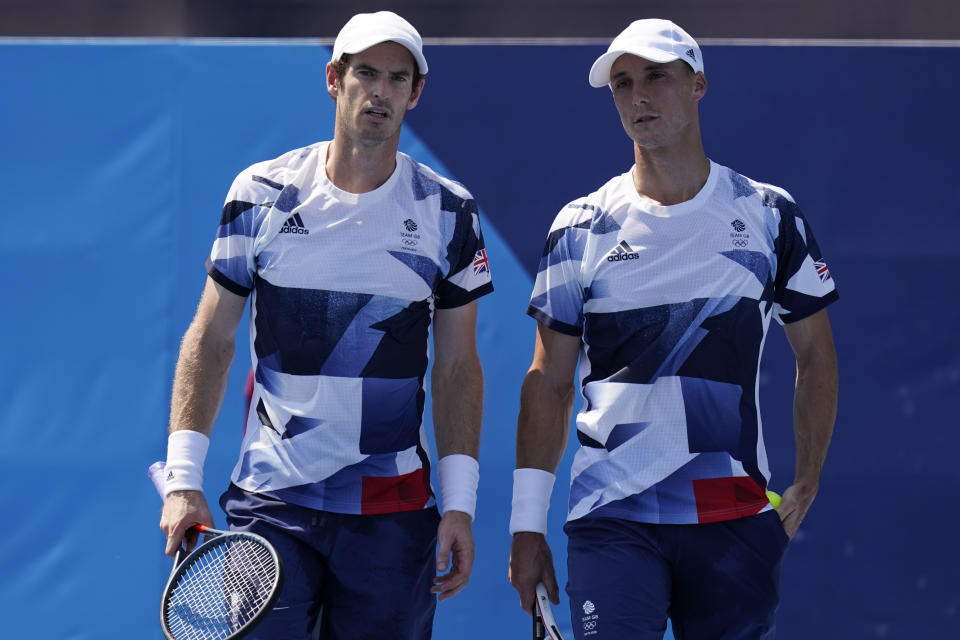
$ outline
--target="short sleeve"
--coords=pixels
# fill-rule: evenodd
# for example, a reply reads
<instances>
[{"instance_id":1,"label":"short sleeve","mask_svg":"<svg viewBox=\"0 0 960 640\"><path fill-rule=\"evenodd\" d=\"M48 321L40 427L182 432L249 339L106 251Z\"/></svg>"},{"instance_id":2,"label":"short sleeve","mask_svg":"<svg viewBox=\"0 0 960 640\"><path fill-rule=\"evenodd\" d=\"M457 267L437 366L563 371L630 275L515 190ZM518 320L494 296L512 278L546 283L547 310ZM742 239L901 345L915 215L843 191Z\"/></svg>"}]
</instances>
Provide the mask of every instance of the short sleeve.
<instances>
[{"instance_id":1,"label":"short sleeve","mask_svg":"<svg viewBox=\"0 0 960 640\"><path fill-rule=\"evenodd\" d=\"M211 252L206 262L207 273L216 282L228 290L238 295L248 296L252 290L255 276L254 245L256 233L256 214L260 207L255 189L250 188L248 175L240 174L236 179L228 192Z\"/></svg>"},{"instance_id":2,"label":"short sleeve","mask_svg":"<svg viewBox=\"0 0 960 640\"><path fill-rule=\"evenodd\" d=\"M463 198L442 187L441 192L441 216L453 216L454 226L452 237L447 246L447 262L450 267L446 277L441 280L435 290L435 308L453 308L464 305L493 291L489 258L484 244L477 207L474 198Z\"/></svg>"},{"instance_id":3,"label":"short sleeve","mask_svg":"<svg viewBox=\"0 0 960 640\"><path fill-rule=\"evenodd\" d=\"M836 284L807 221L796 204L790 200L779 195L774 203L780 215L779 232L775 245L777 260L777 271L774 286L774 316L780 324L794 322L812 315L838 299Z\"/></svg>"},{"instance_id":4,"label":"short sleeve","mask_svg":"<svg viewBox=\"0 0 960 640\"><path fill-rule=\"evenodd\" d=\"M571 212L584 210L578 207L568 206L559 213L552 226L542 253L527 313L549 328L568 335L581 337L583 326L584 289L581 274L583 257L591 220L578 220Z\"/></svg>"}]
</instances>

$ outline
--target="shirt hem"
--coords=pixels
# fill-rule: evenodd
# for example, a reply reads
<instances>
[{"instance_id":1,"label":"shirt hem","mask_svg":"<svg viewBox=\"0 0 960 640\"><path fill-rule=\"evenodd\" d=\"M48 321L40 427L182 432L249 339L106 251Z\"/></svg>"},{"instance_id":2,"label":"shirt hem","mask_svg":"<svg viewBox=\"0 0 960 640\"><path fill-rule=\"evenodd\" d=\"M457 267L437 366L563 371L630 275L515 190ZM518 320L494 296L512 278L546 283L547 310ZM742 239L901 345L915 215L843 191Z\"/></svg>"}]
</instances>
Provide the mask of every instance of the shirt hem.
<instances>
[{"instance_id":1,"label":"shirt hem","mask_svg":"<svg viewBox=\"0 0 960 640\"><path fill-rule=\"evenodd\" d=\"M216 268L212 260L208 258L205 265L208 274L212 280L232 293L242 297L248 297L252 290L251 288L247 288L240 285L231 280Z\"/></svg>"},{"instance_id":2,"label":"shirt hem","mask_svg":"<svg viewBox=\"0 0 960 640\"><path fill-rule=\"evenodd\" d=\"M492 282L488 282L470 291L467 295L457 297L451 300L445 299L437 299L435 305L435 309L451 309L466 305L483 296L493 292L493 287Z\"/></svg>"},{"instance_id":3,"label":"shirt hem","mask_svg":"<svg viewBox=\"0 0 960 640\"><path fill-rule=\"evenodd\" d=\"M746 503L735 508L696 513L672 514L657 514L657 516L638 514L623 510L611 509L597 516L595 509L577 518L567 518L567 522L597 518L613 518L648 524L706 524L725 521L735 520L760 514L773 509L772 505L768 502L758 503Z\"/></svg>"},{"instance_id":4,"label":"shirt hem","mask_svg":"<svg viewBox=\"0 0 960 640\"><path fill-rule=\"evenodd\" d=\"M526 313L548 328L555 331L578 338L582 336L583 328L568 324L553 318L534 306L529 305Z\"/></svg>"}]
</instances>

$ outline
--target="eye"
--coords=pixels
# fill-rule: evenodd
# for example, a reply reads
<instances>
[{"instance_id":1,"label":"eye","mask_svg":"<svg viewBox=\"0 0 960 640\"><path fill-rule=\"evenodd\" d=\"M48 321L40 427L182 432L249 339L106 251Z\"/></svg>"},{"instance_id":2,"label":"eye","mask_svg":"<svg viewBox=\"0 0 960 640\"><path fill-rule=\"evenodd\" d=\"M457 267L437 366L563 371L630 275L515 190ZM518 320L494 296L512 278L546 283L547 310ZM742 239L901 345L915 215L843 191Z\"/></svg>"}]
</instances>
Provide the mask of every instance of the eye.
<instances>
[{"instance_id":1,"label":"eye","mask_svg":"<svg viewBox=\"0 0 960 640\"><path fill-rule=\"evenodd\" d=\"M622 78L615 81L613 85L615 89L620 89L628 87L630 83L629 79L625 78Z\"/></svg>"}]
</instances>

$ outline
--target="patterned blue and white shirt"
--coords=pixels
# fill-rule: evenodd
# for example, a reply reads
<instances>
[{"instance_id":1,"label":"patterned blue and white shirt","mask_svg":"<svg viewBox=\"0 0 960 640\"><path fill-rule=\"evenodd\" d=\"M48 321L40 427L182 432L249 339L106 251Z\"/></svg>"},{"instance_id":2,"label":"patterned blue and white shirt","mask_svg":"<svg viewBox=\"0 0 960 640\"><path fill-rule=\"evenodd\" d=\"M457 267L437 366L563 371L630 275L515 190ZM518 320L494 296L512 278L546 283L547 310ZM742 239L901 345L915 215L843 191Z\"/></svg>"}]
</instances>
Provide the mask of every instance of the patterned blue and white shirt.
<instances>
[{"instance_id":1,"label":"patterned blue and white shirt","mask_svg":"<svg viewBox=\"0 0 960 640\"><path fill-rule=\"evenodd\" d=\"M244 490L267 493L292 504L341 513L385 513L420 509L436 504L429 483L429 462L422 422L429 327L434 309L462 306L493 290L475 202L468 190L399 152L395 172L379 189L363 194L345 193L330 182L324 169L328 143L321 142L251 166L236 178L228 194L216 240L206 267L211 278L239 296L252 295L250 337L256 377L239 460L231 480Z\"/></svg>"},{"instance_id":2,"label":"patterned blue and white shirt","mask_svg":"<svg viewBox=\"0 0 960 640\"><path fill-rule=\"evenodd\" d=\"M554 220L541 260L528 313L548 327L582 339L580 375L583 406L577 417L578 450L572 468L568 519L594 514L652 523L692 523L725 520L750 515L769 508L764 492L770 476L763 440L757 395L761 352L771 316L782 324L801 320L837 299L834 283L807 222L790 196L781 189L751 180L712 162L708 181L693 199L673 206L661 206L638 195L629 172L614 178L594 193L569 203Z\"/></svg>"}]
</instances>

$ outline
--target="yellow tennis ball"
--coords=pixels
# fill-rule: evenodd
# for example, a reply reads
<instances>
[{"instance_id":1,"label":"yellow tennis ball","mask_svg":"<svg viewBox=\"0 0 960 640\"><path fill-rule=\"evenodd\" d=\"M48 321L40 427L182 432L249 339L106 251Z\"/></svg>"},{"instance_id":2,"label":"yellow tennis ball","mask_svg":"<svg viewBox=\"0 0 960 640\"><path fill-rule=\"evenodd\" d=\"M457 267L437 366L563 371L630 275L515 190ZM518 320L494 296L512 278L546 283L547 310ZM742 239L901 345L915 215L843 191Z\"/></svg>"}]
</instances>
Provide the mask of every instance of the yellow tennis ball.
<instances>
[{"instance_id":1,"label":"yellow tennis ball","mask_svg":"<svg viewBox=\"0 0 960 640\"><path fill-rule=\"evenodd\" d=\"M781 503L782 499L780 495L775 492L770 490L766 490L766 495L770 503L775 509L779 507Z\"/></svg>"}]
</instances>

